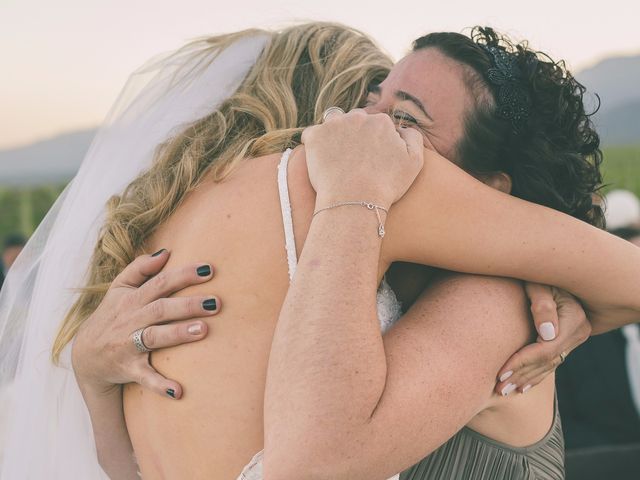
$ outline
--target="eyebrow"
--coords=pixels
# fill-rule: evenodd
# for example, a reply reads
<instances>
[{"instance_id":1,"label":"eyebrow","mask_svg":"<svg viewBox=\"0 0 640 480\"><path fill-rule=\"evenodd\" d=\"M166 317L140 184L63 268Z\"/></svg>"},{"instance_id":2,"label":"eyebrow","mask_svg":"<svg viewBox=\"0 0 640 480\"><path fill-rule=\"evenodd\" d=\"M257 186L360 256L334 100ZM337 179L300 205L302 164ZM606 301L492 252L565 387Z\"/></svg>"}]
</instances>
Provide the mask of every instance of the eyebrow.
<instances>
[{"instance_id":1,"label":"eyebrow","mask_svg":"<svg viewBox=\"0 0 640 480\"><path fill-rule=\"evenodd\" d=\"M429 114L424 106L420 100L414 96L404 91L399 90L395 92L395 96L400 99L404 101L409 101L413 103L424 113L426 117L433 121L433 118Z\"/></svg>"},{"instance_id":2,"label":"eyebrow","mask_svg":"<svg viewBox=\"0 0 640 480\"><path fill-rule=\"evenodd\" d=\"M433 119L426 109L422 102L416 97L404 91L399 90L394 93L395 97L403 101L409 101L415 104L424 114L428 118L433 122ZM368 87L368 91L373 94L380 95L382 90L379 84L375 84Z\"/></svg>"}]
</instances>

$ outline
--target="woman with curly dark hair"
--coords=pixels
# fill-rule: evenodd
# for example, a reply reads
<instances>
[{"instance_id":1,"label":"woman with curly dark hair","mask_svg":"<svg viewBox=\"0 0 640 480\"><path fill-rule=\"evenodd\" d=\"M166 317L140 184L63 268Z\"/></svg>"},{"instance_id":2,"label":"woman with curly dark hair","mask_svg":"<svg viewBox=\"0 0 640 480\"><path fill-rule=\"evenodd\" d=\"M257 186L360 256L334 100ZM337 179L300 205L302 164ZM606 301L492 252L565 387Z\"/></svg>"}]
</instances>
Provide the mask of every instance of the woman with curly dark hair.
<instances>
[{"instance_id":1,"label":"woman with curly dark hair","mask_svg":"<svg viewBox=\"0 0 640 480\"><path fill-rule=\"evenodd\" d=\"M355 182L363 177L348 174L356 159L368 166L380 145L358 125L357 114L350 113L307 131L305 141L311 181L322 194L316 205L320 210L305 241L305 247L273 340L265 401L266 428L265 471L291 473L291 479L308 471L329 472L327 478L385 478L401 465L415 464L400 474L400 480L453 479L560 479L565 475L562 431L555 397L554 376L544 377L536 368L514 373L515 368L500 368L511 352L524 346L534 334L522 286L512 280L456 274L439 274L383 339L366 312L371 312L373 282L353 295L379 265L383 272L388 253L366 240L360 228L372 220L353 207L322 209L355 197L384 198L385 172L378 171L380 189L368 189L366 195L353 195ZM426 144L485 183L504 192L557 210L599 227L603 224L602 212L593 202L601 185L599 139L583 106L584 89L563 65L521 44L516 45L489 28L474 28L470 38L456 33L433 33L415 40L413 49L369 95L366 106L370 113L389 113L399 124L419 130ZM405 198L390 212L386 227L389 234L408 230L419 213L402 210L423 178L434 174L427 158L423 172ZM421 236L414 222L414 233L423 251L443 236L450 239L455 226ZM408 266L391 267L388 278L418 278ZM303 450L318 452L318 462L295 465ZM462 202L464 198L439 198L438 209ZM319 375L314 367L323 363L334 365ZM480 236L464 238L464 244L482 240ZM490 222L491 218L475 217L468 222ZM498 387L493 391L494 375L500 370ZM296 417L280 421L288 412L296 412ZM268 458L271 452L284 452L274 460ZM299 362L302 353L314 361ZM501 248L496 237L496 251L508 256ZM296 447L299 438L311 439Z\"/></svg>"},{"instance_id":2,"label":"woman with curly dark hair","mask_svg":"<svg viewBox=\"0 0 640 480\"><path fill-rule=\"evenodd\" d=\"M451 59L465 65L469 75L468 84L476 99L475 108L466 117L464 135L457 144L453 159L464 169L477 177L501 171L510 177L512 195L558 210L598 226L603 226L603 216L594 197L603 183L599 169L602 159L598 136L583 103L583 96L586 90L566 68L563 61L556 62L543 53L531 50L526 43L514 44L490 28L475 27L470 38L456 33L433 33L417 39L412 47L414 51L435 48Z\"/></svg>"},{"instance_id":3,"label":"woman with curly dark hair","mask_svg":"<svg viewBox=\"0 0 640 480\"><path fill-rule=\"evenodd\" d=\"M125 434L130 434L143 474L153 477L228 478L254 457L238 478L277 478L387 478L404 469L401 478L426 479L563 478L562 433L554 399L553 375L546 375L586 333L549 319L541 336L559 341L568 350L530 364L511 354L535 338L523 286L511 279L452 274L432 276L420 266L390 264L400 262L556 284L587 300L595 329L611 328L602 319L615 317L617 323L640 312L636 286L624 291L611 286L619 276L637 280L640 256L591 226L562 214L500 194L484 184L598 224L601 213L590 202L600 183L598 140L581 105L582 89L562 68L521 46L511 46L489 29L479 29L472 39L451 32L424 36L379 86L373 86L366 104L371 113L387 113L404 128L398 131L386 115L366 115L359 109L304 132L304 147L242 160L225 182L205 182L147 239L141 251L158 250L158 255L137 260L147 274L168 259L167 246L174 265L201 256L215 261L218 292L226 307L215 319L215 333L190 348L160 348L178 344L166 326L146 326L125 337L134 328L115 312L134 309L134 297L114 293L133 270L118 277L95 313L84 319L73 346L77 378L86 393L98 384L121 400L116 378L136 379L166 396L151 395L138 384L124 388ZM167 274L136 291L149 300L164 281L164 294L209 295L210 266L199 279L184 269L180 285L195 284L191 290L179 290ZM114 426L96 405L88 405L102 436L102 459L108 459ZM184 392L173 382L149 373L148 349L162 349L151 356L155 368L184 382ZM576 300L558 293L559 310L584 315ZM596 252L606 248L619 271L614 273L598 264ZM210 322L201 321L196 336L179 338L202 339ZM193 302L184 318L204 315ZM383 277L389 268L387 279L404 305L404 312ZM482 182L465 174L442 157L449 158ZM584 278L591 268L599 274L595 282ZM418 161L424 156L425 167L416 179ZM144 380L135 370L144 361ZM384 211L401 197L386 219ZM120 463L131 470L130 457Z\"/></svg>"}]
</instances>

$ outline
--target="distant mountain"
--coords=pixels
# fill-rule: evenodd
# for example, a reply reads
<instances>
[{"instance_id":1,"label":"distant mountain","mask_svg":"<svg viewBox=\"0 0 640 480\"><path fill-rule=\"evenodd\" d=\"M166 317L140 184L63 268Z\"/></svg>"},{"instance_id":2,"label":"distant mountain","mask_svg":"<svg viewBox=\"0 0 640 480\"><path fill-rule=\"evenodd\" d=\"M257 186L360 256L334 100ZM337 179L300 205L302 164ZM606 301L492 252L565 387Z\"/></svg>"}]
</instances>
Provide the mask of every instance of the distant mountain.
<instances>
[{"instance_id":1,"label":"distant mountain","mask_svg":"<svg viewBox=\"0 0 640 480\"><path fill-rule=\"evenodd\" d=\"M580 72L576 75L577 79L587 87L588 91L597 93L601 100L601 111L606 112L634 100L640 100L640 55L624 57L616 57L605 59L594 66Z\"/></svg>"},{"instance_id":2,"label":"distant mountain","mask_svg":"<svg viewBox=\"0 0 640 480\"><path fill-rule=\"evenodd\" d=\"M593 93L598 94L601 102L600 109L594 118L604 146L631 144L640 144L640 81L640 55L633 56L609 58L600 62L594 66L578 73L575 77L588 88L587 104L595 105Z\"/></svg>"},{"instance_id":3,"label":"distant mountain","mask_svg":"<svg viewBox=\"0 0 640 480\"><path fill-rule=\"evenodd\" d=\"M624 57L614 57L603 60L594 66L579 72L575 77L588 88L589 94L596 93L601 97L601 108L594 118L604 146L631 144L640 144L640 55ZM94 128L66 134L34 143L24 147L0 151L0 185L33 185L56 182L66 182L75 174L96 132ZM587 103L592 103L593 97L587 98Z\"/></svg>"},{"instance_id":4,"label":"distant mountain","mask_svg":"<svg viewBox=\"0 0 640 480\"><path fill-rule=\"evenodd\" d=\"M594 117L594 122L603 142L603 146L640 144L640 98L637 100L598 112Z\"/></svg>"},{"instance_id":5,"label":"distant mountain","mask_svg":"<svg viewBox=\"0 0 640 480\"><path fill-rule=\"evenodd\" d=\"M46 183L65 182L71 179L77 171L96 133L96 128L68 133L35 143L24 147L0 151L0 185L34 185Z\"/></svg>"}]
</instances>

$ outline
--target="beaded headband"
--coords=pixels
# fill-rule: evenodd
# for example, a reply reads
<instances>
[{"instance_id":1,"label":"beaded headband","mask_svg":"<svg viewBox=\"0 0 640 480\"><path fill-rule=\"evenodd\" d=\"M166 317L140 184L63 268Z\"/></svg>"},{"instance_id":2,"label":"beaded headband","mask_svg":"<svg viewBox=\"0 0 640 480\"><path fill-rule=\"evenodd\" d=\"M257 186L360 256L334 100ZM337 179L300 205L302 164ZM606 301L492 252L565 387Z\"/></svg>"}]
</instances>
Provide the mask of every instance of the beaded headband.
<instances>
[{"instance_id":1,"label":"beaded headband","mask_svg":"<svg viewBox=\"0 0 640 480\"><path fill-rule=\"evenodd\" d=\"M531 100L529 95L522 82L522 74L515 57L504 50L495 46L479 45L491 56L493 67L488 70L486 75L496 96L498 114L503 118L511 122L515 134L519 134L524 126L529 115Z\"/></svg>"}]
</instances>

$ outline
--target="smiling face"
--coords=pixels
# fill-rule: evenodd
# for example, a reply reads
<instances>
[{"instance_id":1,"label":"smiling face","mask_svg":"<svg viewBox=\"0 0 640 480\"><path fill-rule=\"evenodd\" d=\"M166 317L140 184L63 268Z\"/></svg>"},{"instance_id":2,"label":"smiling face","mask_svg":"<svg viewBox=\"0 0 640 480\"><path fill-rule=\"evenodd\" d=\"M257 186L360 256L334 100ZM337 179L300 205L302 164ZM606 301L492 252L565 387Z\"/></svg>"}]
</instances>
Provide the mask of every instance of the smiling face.
<instances>
[{"instance_id":1,"label":"smiling face","mask_svg":"<svg viewBox=\"0 0 640 480\"><path fill-rule=\"evenodd\" d=\"M456 146L464 133L465 119L475 104L467 79L470 75L469 67L449 58L435 48L426 48L411 53L395 65L386 79L379 85L372 88L367 99L366 111L373 113L388 113L395 121L418 129L433 146L437 152L456 163Z\"/></svg>"}]
</instances>

